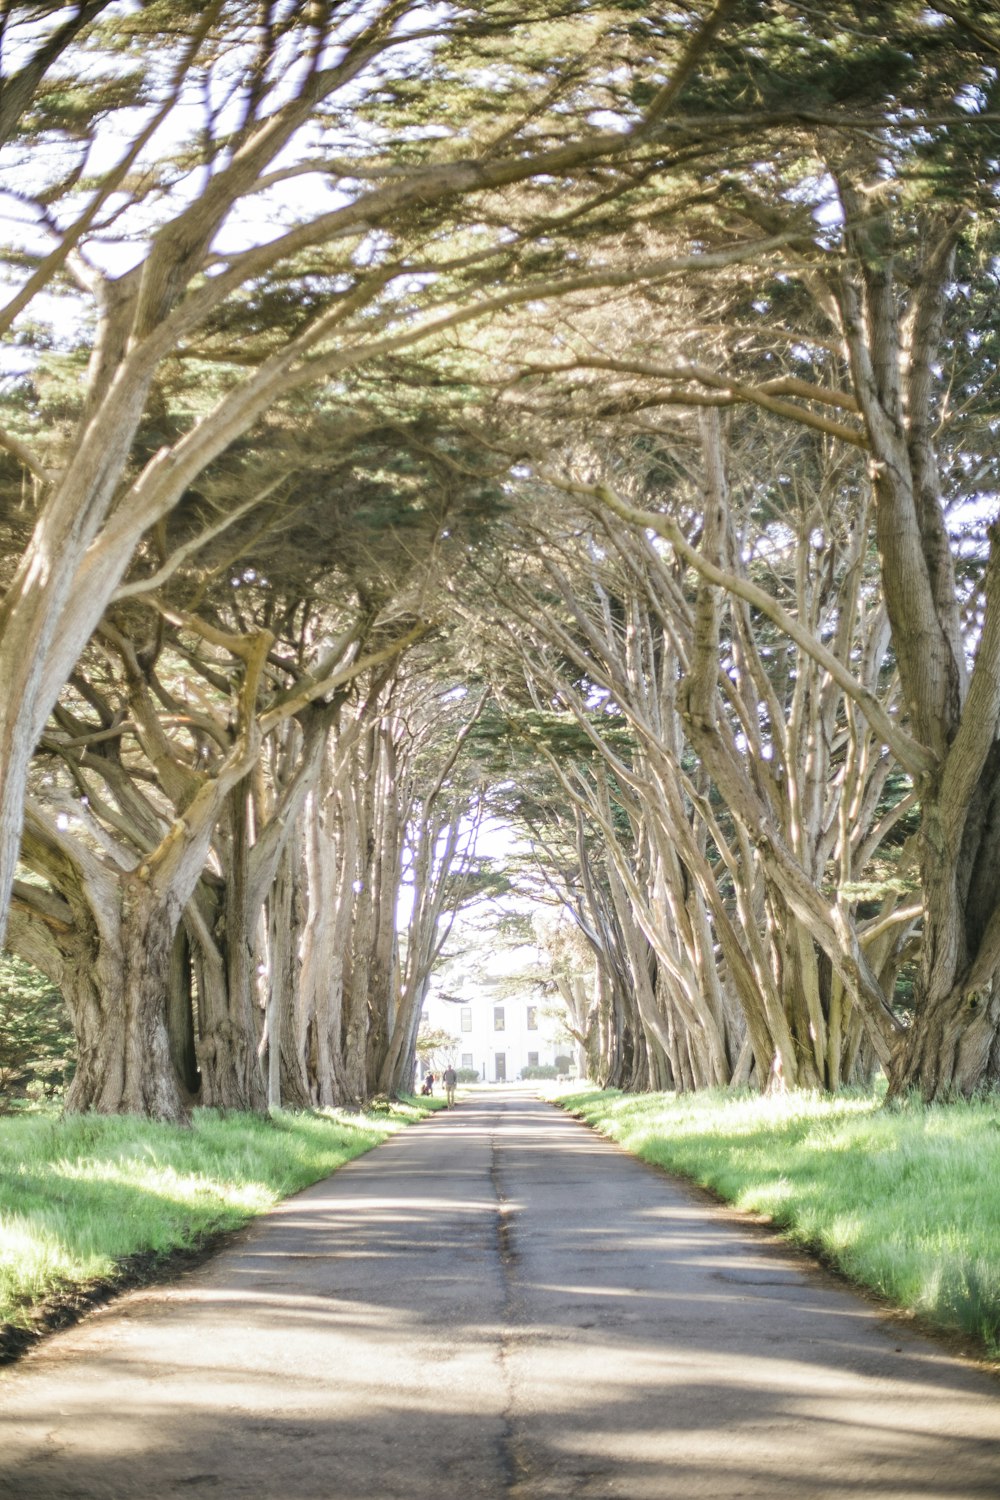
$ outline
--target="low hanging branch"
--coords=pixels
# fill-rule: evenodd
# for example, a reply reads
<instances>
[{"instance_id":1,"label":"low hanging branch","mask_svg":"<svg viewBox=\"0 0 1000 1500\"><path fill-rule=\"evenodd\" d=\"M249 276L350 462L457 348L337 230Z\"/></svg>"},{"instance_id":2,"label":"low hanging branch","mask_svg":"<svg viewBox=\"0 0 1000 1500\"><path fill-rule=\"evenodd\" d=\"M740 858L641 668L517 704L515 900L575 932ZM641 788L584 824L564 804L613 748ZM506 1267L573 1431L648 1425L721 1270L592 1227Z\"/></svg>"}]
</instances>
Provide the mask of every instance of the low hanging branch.
<instances>
[{"instance_id":1,"label":"low hanging branch","mask_svg":"<svg viewBox=\"0 0 1000 1500\"><path fill-rule=\"evenodd\" d=\"M858 404L852 393L825 388L799 379L783 377L752 386L686 359L666 367L655 362L588 355L561 362L525 367L524 373L548 375L586 369L639 376L672 383L677 386L644 399L643 405L711 406L738 403L754 405L862 449L868 449L868 440L861 428L849 426L811 408L780 398L793 397L822 406L857 412Z\"/></svg>"},{"instance_id":2,"label":"low hanging branch","mask_svg":"<svg viewBox=\"0 0 1000 1500\"><path fill-rule=\"evenodd\" d=\"M713 564L686 540L677 522L662 513L646 511L625 501L608 484L591 485L543 470L539 475L544 481L565 492L593 499L625 521L651 530L671 544L678 556L708 582L740 598L759 610L823 668L863 713L873 731L892 752L906 771L918 780L930 775L938 762L931 752L896 724L871 692L858 682L831 651L764 590L750 581Z\"/></svg>"},{"instance_id":3,"label":"low hanging branch","mask_svg":"<svg viewBox=\"0 0 1000 1500\"><path fill-rule=\"evenodd\" d=\"M193 556L272 495L291 476L291 472L284 472L241 504L187 542L178 547L164 564L153 574L121 585L111 597L114 603L159 589Z\"/></svg>"}]
</instances>

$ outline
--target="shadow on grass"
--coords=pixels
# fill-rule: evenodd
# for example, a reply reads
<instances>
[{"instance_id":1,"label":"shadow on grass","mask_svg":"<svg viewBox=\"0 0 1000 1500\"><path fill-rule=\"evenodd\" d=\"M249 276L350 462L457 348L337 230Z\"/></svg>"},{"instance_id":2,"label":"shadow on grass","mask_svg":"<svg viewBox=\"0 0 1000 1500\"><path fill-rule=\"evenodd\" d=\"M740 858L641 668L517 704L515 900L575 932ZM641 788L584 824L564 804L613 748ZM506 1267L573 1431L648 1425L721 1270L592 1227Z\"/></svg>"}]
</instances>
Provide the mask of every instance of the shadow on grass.
<instances>
[{"instance_id":1,"label":"shadow on grass","mask_svg":"<svg viewBox=\"0 0 1000 1500\"><path fill-rule=\"evenodd\" d=\"M91 1310L128 1291L157 1282L166 1281L197 1265L226 1245L248 1221L251 1213L232 1211L192 1228L178 1206L177 1219L185 1221L182 1244L150 1245L114 1256L109 1272L79 1281L56 1278L41 1298L27 1291L11 1300L20 1306L22 1316L0 1323L0 1366L13 1362L49 1333L71 1326ZM151 1190L108 1183L88 1195L94 1211L103 1211L117 1219L142 1205L147 1218L151 1200L163 1201L165 1196ZM30 1219L33 1210L27 1206L23 1216Z\"/></svg>"},{"instance_id":2,"label":"shadow on grass","mask_svg":"<svg viewBox=\"0 0 1000 1500\"><path fill-rule=\"evenodd\" d=\"M292 1114L258 1117L197 1111L190 1131L117 1117L36 1117L0 1135L0 1203L13 1239L6 1253L0 1238L0 1361L9 1363L46 1333L76 1321L83 1313L125 1290L170 1277L204 1258L244 1225L279 1201L326 1177L426 1114L417 1104L407 1102L400 1109L388 1105L381 1118Z\"/></svg>"},{"instance_id":3,"label":"shadow on grass","mask_svg":"<svg viewBox=\"0 0 1000 1500\"><path fill-rule=\"evenodd\" d=\"M608 1091L566 1096L555 1102L643 1161L692 1181L721 1201L758 1216L849 1281L921 1319L928 1328L974 1339L988 1359L1000 1359L1000 1215L995 1211L1000 1174L1000 1146L983 1121L999 1129L996 1107L979 1102L887 1111L875 1095L826 1099L792 1095L771 1101L752 1095L634 1096Z\"/></svg>"}]
</instances>

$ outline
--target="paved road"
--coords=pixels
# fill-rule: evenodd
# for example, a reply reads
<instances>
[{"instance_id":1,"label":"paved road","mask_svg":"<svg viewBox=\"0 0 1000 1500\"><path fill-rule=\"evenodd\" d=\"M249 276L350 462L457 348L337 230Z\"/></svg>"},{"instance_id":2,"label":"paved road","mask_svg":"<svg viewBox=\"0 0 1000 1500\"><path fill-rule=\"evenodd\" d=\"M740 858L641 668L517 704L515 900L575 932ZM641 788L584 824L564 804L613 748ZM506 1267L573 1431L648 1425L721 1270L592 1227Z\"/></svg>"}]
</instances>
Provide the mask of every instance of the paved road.
<instances>
[{"instance_id":1,"label":"paved road","mask_svg":"<svg viewBox=\"0 0 1000 1500\"><path fill-rule=\"evenodd\" d=\"M217 1258L169 1287L133 1294L49 1343L0 1378L0 1495L7 1500L171 1500L175 1497L270 1500L613 1500L687 1500L691 1498L1000 1497L1000 1383L906 1333L758 1231L747 1230L548 1106L511 1091L486 1092L400 1136L285 1204Z\"/></svg>"}]
</instances>

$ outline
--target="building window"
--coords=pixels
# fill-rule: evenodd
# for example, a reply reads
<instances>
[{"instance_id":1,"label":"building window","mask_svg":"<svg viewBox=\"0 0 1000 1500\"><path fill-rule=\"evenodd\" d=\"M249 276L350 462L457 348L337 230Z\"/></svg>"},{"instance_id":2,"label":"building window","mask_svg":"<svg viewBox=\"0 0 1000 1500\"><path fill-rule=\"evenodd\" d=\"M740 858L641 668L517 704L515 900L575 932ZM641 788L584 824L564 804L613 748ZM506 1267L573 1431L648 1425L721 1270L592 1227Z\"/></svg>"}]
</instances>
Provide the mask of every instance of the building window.
<instances>
[{"instance_id":1,"label":"building window","mask_svg":"<svg viewBox=\"0 0 1000 1500\"><path fill-rule=\"evenodd\" d=\"M461 1067L464 1069L472 1069L474 1066L473 1053L461 1053Z\"/></svg>"},{"instance_id":2,"label":"building window","mask_svg":"<svg viewBox=\"0 0 1000 1500\"><path fill-rule=\"evenodd\" d=\"M504 1006L494 1006L494 1031L503 1031L505 1028Z\"/></svg>"},{"instance_id":3,"label":"building window","mask_svg":"<svg viewBox=\"0 0 1000 1500\"><path fill-rule=\"evenodd\" d=\"M527 1065L530 1067L539 1067L539 1053L536 1051L529 1051L527 1055Z\"/></svg>"},{"instance_id":4,"label":"building window","mask_svg":"<svg viewBox=\"0 0 1000 1500\"><path fill-rule=\"evenodd\" d=\"M460 1023L462 1032L471 1032L472 1028L472 1011L471 1007L462 1007L460 1014Z\"/></svg>"},{"instance_id":5,"label":"building window","mask_svg":"<svg viewBox=\"0 0 1000 1500\"><path fill-rule=\"evenodd\" d=\"M421 1020L424 1024L428 1023L429 1019L429 1013L427 1009L423 1009L421 1013Z\"/></svg>"},{"instance_id":6,"label":"building window","mask_svg":"<svg viewBox=\"0 0 1000 1500\"><path fill-rule=\"evenodd\" d=\"M530 1004L527 1008L527 1030L538 1030L537 1007Z\"/></svg>"}]
</instances>

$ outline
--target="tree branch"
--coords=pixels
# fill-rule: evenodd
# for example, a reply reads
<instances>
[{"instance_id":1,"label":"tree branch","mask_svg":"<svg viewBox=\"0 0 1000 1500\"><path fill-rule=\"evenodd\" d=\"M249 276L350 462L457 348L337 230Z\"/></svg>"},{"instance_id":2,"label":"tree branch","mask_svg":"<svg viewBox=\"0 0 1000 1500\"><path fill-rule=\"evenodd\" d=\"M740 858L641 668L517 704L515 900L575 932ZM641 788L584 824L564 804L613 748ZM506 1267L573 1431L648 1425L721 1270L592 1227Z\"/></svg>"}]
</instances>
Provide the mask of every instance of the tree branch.
<instances>
[{"instance_id":1,"label":"tree branch","mask_svg":"<svg viewBox=\"0 0 1000 1500\"><path fill-rule=\"evenodd\" d=\"M930 751L895 724L872 693L862 686L833 654L765 591L749 581L712 564L687 541L677 523L661 513L644 511L623 500L606 484L588 485L580 481L567 480L544 469L540 475L545 481L566 492L590 497L633 525L649 528L668 541L688 565L716 586L736 595L755 607L781 629L804 651L830 674L848 697L857 704L873 730L914 778L924 777L934 769L937 761Z\"/></svg>"}]
</instances>

